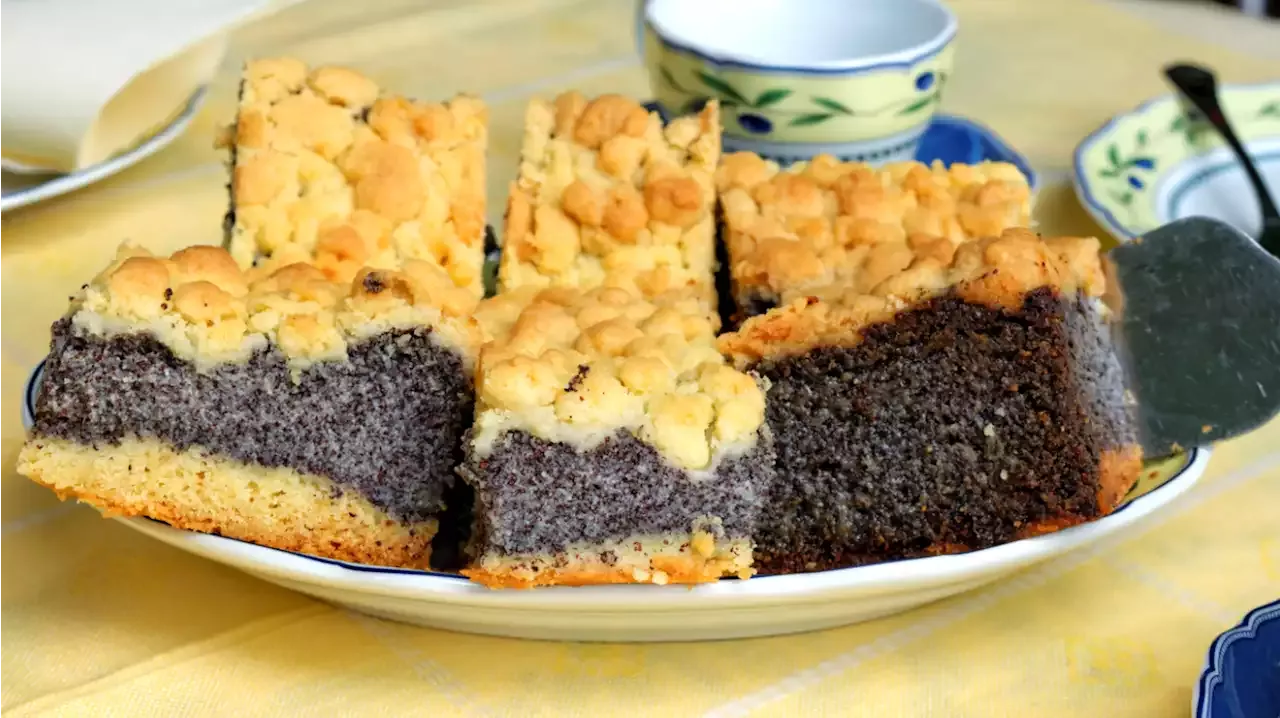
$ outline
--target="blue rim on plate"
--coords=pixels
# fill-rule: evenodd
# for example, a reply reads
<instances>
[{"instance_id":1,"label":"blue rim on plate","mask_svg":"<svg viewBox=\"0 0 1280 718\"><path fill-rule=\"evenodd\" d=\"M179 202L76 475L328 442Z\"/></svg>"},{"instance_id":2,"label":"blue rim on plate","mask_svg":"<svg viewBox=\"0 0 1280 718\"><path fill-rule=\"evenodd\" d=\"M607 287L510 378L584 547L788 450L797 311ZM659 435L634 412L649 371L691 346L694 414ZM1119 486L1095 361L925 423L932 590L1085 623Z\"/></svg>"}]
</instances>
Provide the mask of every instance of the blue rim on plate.
<instances>
[{"instance_id":1,"label":"blue rim on plate","mask_svg":"<svg viewBox=\"0 0 1280 718\"><path fill-rule=\"evenodd\" d=\"M1193 715L1197 718L1244 718L1280 716L1280 599L1250 611L1238 625L1218 636L1210 646L1205 667L1193 693Z\"/></svg>"},{"instance_id":2,"label":"blue rim on plate","mask_svg":"<svg viewBox=\"0 0 1280 718\"><path fill-rule=\"evenodd\" d=\"M441 577L463 581L468 580L458 574L430 570L397 568L355 563L284 550L220 535L221 538L275 551L357 572ZM1204 450L1195 448L1186 451L1183 465L1175 472L1166 477L1159 486L1152 487L1139 496L1131 499L1127 496L1109 516L1118 515L1182 476L1195 465ZM34 423L36 400L47 358L40 361L29 376L23 394L22 417L24 428L29 430ZM147 518L152 522L167 526L164 522ZM753 580L769 580L768 575Z\"/></svg>"}]
</instances>

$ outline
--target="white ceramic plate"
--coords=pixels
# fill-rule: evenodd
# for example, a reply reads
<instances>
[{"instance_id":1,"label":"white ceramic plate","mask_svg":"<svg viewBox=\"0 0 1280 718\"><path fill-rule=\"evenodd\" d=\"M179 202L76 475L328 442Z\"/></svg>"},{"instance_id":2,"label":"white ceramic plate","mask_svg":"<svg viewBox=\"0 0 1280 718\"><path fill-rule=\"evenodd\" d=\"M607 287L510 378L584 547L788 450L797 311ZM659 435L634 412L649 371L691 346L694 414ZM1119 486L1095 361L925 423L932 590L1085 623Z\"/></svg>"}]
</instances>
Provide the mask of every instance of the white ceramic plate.
<instances>
[{"instance_id":1,"label":"white ceramic plate","mask_svg":"<svg viewBox=\"0 0 1280 718\"><path fill-rule=\"evenodd\" d=\"M1261 226L1259 205L1244 172L1217 132L1176 96L1167 95L1149 101L1108 121L1079 144L1074 155L1074 184L1080 200L1097 221L1120 239L1130 239L1174 220L1192 216L1205 216L1220 219L1255 237ZM1273 197L1280 198L1280 81L1249 85L1226 85L1219 89L1224 111L1269 186Z\"/></svg>"},{"instance_id":2,"label":"white ceramic plate","mask_svg":"<svg viewBox=\"0 0 1280 718\"><path fill-rule=\"evenodd\" d=\"M976 552L894 562L817 573L730 580L690 587L633 585L495 591L450 574L357 565L278 550L223 537L180 530L146 518L120 518L128 526L182 550L236 568L273 583L365 613L410 623L460 631L523 638L584 641L670 641L724 639L787 634L850 624L910 609L987 584L1018 570L1096 542L1125 529L1161 509L1193 486L1207 466L1210 451L1201 449L1144 470L1138 484L1115 513L1094 522ZM30 428L42 365L28 379L23 410L24 423Z\"/></svg>"},{"instance_id":3,"label":"white ceramic plate","mask_svg":"<svg viewBox=\"0 0 1280 718\"><path fill-rule=\"evenodd\" d=\"M182 111L170 124L132 149L100 163L70 174L50 174L3 172L3 189L0 195L0 213L71 192L103 179L139 162L173 142L188 126L205 100L208 87L200 87L188 100Z\"/></svg>"}]
</instances>

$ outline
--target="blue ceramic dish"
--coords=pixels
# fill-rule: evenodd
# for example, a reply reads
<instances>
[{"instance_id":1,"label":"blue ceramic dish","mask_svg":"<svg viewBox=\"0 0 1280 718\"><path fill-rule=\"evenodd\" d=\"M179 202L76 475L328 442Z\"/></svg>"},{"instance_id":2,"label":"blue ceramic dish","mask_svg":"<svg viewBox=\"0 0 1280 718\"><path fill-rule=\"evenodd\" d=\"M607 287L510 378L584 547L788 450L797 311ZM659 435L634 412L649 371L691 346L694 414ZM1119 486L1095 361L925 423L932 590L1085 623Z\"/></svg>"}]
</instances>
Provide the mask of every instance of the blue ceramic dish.
<instances>
[{"instance_id":1,"label":"blue ceramic dish","mask_svg":"<svg viewBox=\"0 0 1280 718\"><path fill-rule=\"evenodd\" d=\"M1244 617L1240 624L1218 636L1210 646L1205 668L1196 687L1193 698L1193 715L1197 718L1280 718L1280 599L1253 610Z\"/></svg>"}]
</instances>

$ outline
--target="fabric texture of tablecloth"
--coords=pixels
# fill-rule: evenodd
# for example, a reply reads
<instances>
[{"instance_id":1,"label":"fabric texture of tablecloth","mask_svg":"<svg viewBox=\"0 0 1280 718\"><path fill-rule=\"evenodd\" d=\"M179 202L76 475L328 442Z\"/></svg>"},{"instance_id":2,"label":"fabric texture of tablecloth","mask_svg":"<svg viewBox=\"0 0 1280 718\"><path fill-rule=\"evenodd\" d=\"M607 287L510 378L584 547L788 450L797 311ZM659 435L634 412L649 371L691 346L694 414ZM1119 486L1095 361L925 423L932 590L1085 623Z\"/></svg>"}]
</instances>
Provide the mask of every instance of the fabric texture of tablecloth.
<instances>
[{"instance_id":1,"label":"fabric texture of tablecloth","mask_svg":"<svg viewBox=\"0 0 1280 718\"><path fill-rule=\"evenodd\" d=\"M1280 590L1280 423L1218 448L1206 476L1186 499L1127 534L981 590L887 619L808 635L703 644L610 645L526 642L407 627L349 613L169 548L81 506L62 503L12 470L24 434L19 419L22 382L47 350L49 324L64 311L67 296L100 269L126 237L164 253L192 243L218 243L226 196L225 158L211 147L214 129L232 118L238 64L247 55L292 54L311 62L350 64L407 95L440 98L462 89L482 94L492 107L489 219L500 225L505 187L516 166L523 104L531 94L571 88L646 96L647 80L634 53L631 0L392 0L356 3L312 0L237 33L207 105L184 137L162 153L95 187L3 216L3 308L2 685L0 708L7 715L424 715L617 715L1118 716L1185 715L1209 640ZM962 22L955 72L943 109L979 118L1024 152L1046 179L1036 213L1046 232L1099 234L1064 182L1074 144L1111 115L1165 90L1158 68L1169 59L1193 58L1213 66L1229 81L1276 79L1276 63L1176 34L1167 26L1092 0L952 0Z\"/></svg>"}]
</instances>

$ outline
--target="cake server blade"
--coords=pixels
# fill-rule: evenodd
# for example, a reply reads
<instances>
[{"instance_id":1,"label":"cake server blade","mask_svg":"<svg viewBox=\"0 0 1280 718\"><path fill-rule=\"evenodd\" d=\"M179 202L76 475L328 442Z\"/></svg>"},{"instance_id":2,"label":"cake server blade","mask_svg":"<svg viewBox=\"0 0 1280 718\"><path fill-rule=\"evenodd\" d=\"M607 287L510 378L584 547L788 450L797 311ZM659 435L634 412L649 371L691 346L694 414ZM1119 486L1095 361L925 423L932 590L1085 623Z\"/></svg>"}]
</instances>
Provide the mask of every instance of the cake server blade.
<instances>
[{"instance_id":1,"label":"cake server blade","mask_svg":"<svg viewBox=\"0 0 1280 718\"><path fill-rule=\"evenodd\" d=\"M1113 293L1108 302L1119 315L1113 324L1115 343L1136 407L1140 443L1148 457L1166 456L1182 448L1200 446L1248 433L1280 413L1280 261L1236 228L1216 220L1198 217L1174 221L1112 250L1106 257Z\"/></svg>"}]
</instances>

